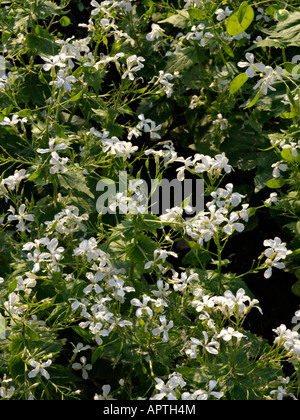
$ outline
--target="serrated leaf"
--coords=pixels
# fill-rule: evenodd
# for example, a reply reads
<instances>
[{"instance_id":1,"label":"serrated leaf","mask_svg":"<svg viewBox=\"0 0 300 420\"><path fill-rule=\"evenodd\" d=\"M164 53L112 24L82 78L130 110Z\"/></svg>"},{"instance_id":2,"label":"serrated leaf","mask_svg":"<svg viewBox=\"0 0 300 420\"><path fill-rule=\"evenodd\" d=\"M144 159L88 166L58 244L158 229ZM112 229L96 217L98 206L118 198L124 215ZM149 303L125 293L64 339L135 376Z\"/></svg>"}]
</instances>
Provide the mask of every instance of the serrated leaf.
<instances>
[{"instance_id":1,"label":"serrated leaf","mask_svg":"<svg viewBox=\"0 0 300 420\"><path fill-rule=\"evenodd\" d=\"M297 12L290 13L284 21L279 21L275 29L270 30L266 29L261 29L268 37L267 39L260 41L256 44L257 47L262 46L278 46L282 47L295 46L300 46L300 12L296 11Z\"/></svg>"},{"instance_id":2,"label":"serrated leaf","mask_svg":"<svg viewBox=\"0 0 300 420\"><path fill-rule=\"evenodd\" d=\"M68 99L68 102L77 102L75 101L79 100L83 93L83 88L82 90Z\"/></svg>"},{"instance_id":3,"label":"serrated leaf","mask_svg":"<svg viewBox=\"0 0 300 420\"><path fill-rule=\"evenodd\" d=\"M190 68L194 64L197 62L193 48L186 48L182 50L177 52L176 52L169 57L165 70L165 72L169 72L172 73L177 72L175 71L181 72Z\"/></svg>"},{"instance_id":4,"label":"serrated leaf","mask_svg":"<svg viewBox=\"0 0 300 420\"><path fill-rule=\"evenodd\" d=\"M73 190L73 189L81 192L87 195L92 198L95 198L93 193L92 193L87 185L87 183L84 175L78 171L74 171L70 170L68 172L61 174L57 174L58 179L60 186L64 188Z\"/></svg>"},{"instance_id":5,"label":"serrated leaf","mask_svg":"<svg viewBox=\"0 0 300 420\"><path fill-rule=\"evenodd\" d=\"M297 115L297 113L293 112L285 112L287 113L283 113L279 115L280 118L287 119L292 119L296 117Z\"/></svg>"},{"instance_id":6,"label":"serrated leaf","mask_svg":"<svg viewBox=\"0 0 300 420\"><path fill-rule=\"evenodd\" d=\"M231 57L232 58L236 57L235 56L233 51L229 46L229 45L223 42L221 42L222 47L225 53Z\"/></svg>"},{"instance_id":7,"label":"serrated leaf","mask_svg":"<svg viewBox=\"0 0 300 420\"><path fill-rule=\"evenodd\" d=\"M241 73L235 77L231 83L229 91L230 94L232 95L238 91L247 81L249 79L247 75L245 73Z\"/></svg>"},{"instance_id":8,"label":"serrated leaf","mask_svg":"<svg viewBox=\"0 0 300 420\"><path fill-rule=\"evenodd\" d=\"M179 10L177 14L173 14L165 19L158 22L159 24L162 23L167 23L172 24L172 25L181 29L185 29L190 23L190 18L189 14L187 10Z\"/></svg>"},{"instance_id":9,"label":"serrated leaf","mask_svg":"<svg viewBox=\"0 0 300 420\"><path fill-rule=\"evenodd\" d=\"M251 102L246 106L245 105L245 109L247 109L253 107L257 102L260 97L261 93L261 90L263 89L260 89L255 96Z\"/></svg>"},{"instance_id":10,"label":"serrated leaf","mask_svg":"<svg viewBox=\"0 0 300 420\"><path fill-rule=\"evenodd\" d=\"M292 287L292 291L296 296L300 297L300 280L298 280Z\"/></svg>"}]
</instances>

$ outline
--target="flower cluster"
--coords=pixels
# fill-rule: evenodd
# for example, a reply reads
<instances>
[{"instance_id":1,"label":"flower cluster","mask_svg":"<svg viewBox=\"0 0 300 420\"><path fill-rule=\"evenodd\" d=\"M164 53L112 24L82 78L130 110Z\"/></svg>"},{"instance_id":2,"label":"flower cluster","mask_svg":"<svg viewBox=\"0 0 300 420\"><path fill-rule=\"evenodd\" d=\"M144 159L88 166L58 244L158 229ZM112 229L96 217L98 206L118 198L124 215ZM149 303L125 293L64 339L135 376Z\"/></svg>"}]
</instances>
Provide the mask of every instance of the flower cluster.
<instances>
[{"instance_id":1,"label":"flower cluster","mask_svg":"<svg viewBox=\"0 0 300 420\"><path fill-rule=\"evenodd\" d=\"M170 374L166 383L160 378L155 377L156 384L155 389L156 387L157 393L150 400L161 400L165 398L168 400L206 400L212 397L215 399L219 399L223 397L224 393L220 392L214 391L214 389L217 385L217 381L213 380L209 381L207 390L199 389L192 392L184 391L184 389L187 384L182 377L180 373L175 372Z\"/></svg>"},{"instance_id":2,"label":"flower cluster","mask_svg":"<svg viewBox=\"0 0 300 420\"><path fill-rule=\"evenodd\" d=\"M85 319L78 324L82 329L88 329L99 346L103 343L102 337L107 337L114 328L133 325L130 321L122 320L119 314L113 311L114 302L124 302L126 293L134 292L135 290L132 286L128 286L120 276L123 270L116 269L111 263L109 255L98 248L95 238L91 238L87 240L80 241L79 247L74 250L74 255L83 257L87 259L88 263L92 263L90 267L91 271L87 271L85 275L88 281L88 285L83 289L84 297L81 299L70 298L71 307L74 312L80 309L80 317Z\"/></svg>"}]
</instances>

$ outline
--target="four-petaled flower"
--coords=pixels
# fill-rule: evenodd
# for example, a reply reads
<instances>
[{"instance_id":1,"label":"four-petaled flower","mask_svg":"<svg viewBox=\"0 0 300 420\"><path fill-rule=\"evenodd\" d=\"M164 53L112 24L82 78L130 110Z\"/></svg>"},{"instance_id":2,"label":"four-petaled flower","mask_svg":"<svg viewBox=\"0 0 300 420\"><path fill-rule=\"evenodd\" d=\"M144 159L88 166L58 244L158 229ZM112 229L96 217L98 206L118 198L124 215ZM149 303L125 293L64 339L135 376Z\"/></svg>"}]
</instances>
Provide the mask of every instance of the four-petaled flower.
<instances>
[{"instance_id":1,"label":"four-petaled flower","mask_svg":"<svg viewBox=\"0 0 300 420\"><path fill-rule=\"evenodd\" d=\"M238 66L242 68L246 68L247 66L246 74L249 78L253 78L255 76L256 72L256 71L263 72L264 72L266 67L264 64L260 63L255 63L254 60L255 59L254 54L250 53L246 53L246 58L248 62L241 62L243 61L238 62Z\"/></svg>"},{"instance_id":2,"label":"four-petaled flower","mask_svg":"<svg viewBox=\"0 0 300 420\"><path fill-rule=\"evenodd\" d=\"M50 358L45 362L38 362L31 358L29 361L29 363L34 369L29 372L28 375L29 378L34 378L39 372L43 376L48 380L50 377L49 373L46 370L46 368L50 366L52 364L52 360Z\"/></svg>"}]
</instances>

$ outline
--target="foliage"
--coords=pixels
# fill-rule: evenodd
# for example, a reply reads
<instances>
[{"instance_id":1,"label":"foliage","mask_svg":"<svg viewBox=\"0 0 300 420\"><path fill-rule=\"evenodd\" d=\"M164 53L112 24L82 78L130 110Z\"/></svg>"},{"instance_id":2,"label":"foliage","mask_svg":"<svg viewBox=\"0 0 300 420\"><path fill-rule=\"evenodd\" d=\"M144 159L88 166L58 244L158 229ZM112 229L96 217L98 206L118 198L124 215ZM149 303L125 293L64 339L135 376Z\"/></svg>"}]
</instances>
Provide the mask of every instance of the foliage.
<instances>
[{"instance_id":1,"label":"foliage","mask_svg":"<svg viewBox=\"0 0 300 420\"><path fill-rule=\"evenodd\" d=\"M299 61L299 13L296 1L282 2L231 1L218 3L208 0L151 1L92 1L86 6L80 1L13 0L1 4L1 53L6 62L0 78L0 146L1 150L0 213L1 262L0 271L0 399L151 399L188 400L221 398L231 400L296 398L299 392L300 314L297 310L290 326L282 324L275 329L272 343L245 328L247 317L251 311L262 312L259 302L248 288L244 278L261 274L268 280L276 269L295 275L292 291L299 297L300 212ZM192 203L186 200L158 215L147 212L139 180L161 180L166 177L201 179L204 186L205 208L193 217L187 217ZM255 228L261 212L278 222L278 230L258 244L252 265L238 273L232 272L226 251L233 238ZM111 212L98 212L99 180L119 187L120 173L128 173L129 190L114 196L108 204ZM77 10L89 14L86 22L72 26L71 13ZM234 173L244 173L249 183L233 185ZM287 377L284 368L288 364L294 372ZM183 258L179 250L183 243L186 250Z\"/></svg>"}]
</instances>

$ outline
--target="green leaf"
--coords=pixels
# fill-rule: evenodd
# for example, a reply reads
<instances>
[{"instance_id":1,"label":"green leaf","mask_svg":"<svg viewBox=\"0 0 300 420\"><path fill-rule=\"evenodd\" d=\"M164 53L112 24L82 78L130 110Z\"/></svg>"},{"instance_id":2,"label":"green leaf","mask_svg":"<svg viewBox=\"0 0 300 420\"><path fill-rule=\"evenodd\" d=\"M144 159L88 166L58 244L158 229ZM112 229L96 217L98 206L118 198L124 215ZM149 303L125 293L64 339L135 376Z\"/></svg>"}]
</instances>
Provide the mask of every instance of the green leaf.
<instances>
[{"instance_id":1,"label":"green leaf","mask_svg":"<svg viewBox=\"0 0 300 420\"><path fill-rule=\"evenodd\" d=\"M236 11L228 18L226 26L227 33L232 36L236 36L239 35L245 31L250 26L254 19L255 15L253 8L246 3L248 2L243 2L240 6L238 10Z\"/></svg>"},{"instance_id":2,"label":"green leaf","mask_svg":"<svg viewBox=\"0 0 300 420\"><path fill-rule=\"evenodd\" d=\"M38 54L48 56L57 54L58 50L57 44L55 42L55 38L45 29L38 25L37 25L34 32L27 34L26 39L26 43L28 48Z\"/></svg>"},{"instance_id":3,"label":"green leaf","mask_svg":"<svg viewBox=\"0 0 300 420\"><path fill-rule=\"evenodd\" d=\"M227 54L232 58L236 57L235 56L233 51L228 44L227 44L223 42L221 42L221 45L226 54Z\"/></svg>"},{"instance_id":4,"label":"green leaf","mask_svg":"<svg viewBox=\"0 0 300 420\"><path fill-rule=\"evenodd\" d=\"M0 340L3 339L5 339L6 326L6 322L4 317L1 314L0 316Z\"/></svg>"},{"instance_id":5,"label":"green leaf","mask_svg":"<svg viewBox=\"0 0 300 420\"><path fill-rule=\"evenodd\" d=\"M69 17L65 16L63 16L60 20L60 22L61 26L66 27L70 25L71 23L71 21Z\"/></svg>"},{"instance_id":6,"label":"green leaf","mask_svg":"<svg viewBox=\"0 0 300 420\"><path fill-rule=\"evenodd\" d=\"M300 163L300 155L297 151L297 155L295 156L293 156L291 148L285 148L287 149L283 149L281 153L282 158L288 162L295 163Z\"/></svg>"},{"instance_id":7,"label":"green leaf","mask_svg":"<svg viewBox=\"0 0 300 420\"><path fill-rule=\"evenodd\" d=\"M286 180L282 178L277 178L279 179L272 179L266 182L266 185L268 188L277 189L281 188L286 184Z\"/></svg>"},{"instance_id":8,"label":"green leaf","mask_svg":"<svg viewBox=\"0 0 300 420\"><path fill-rule=\"evenodd\" d=\"M189 14L187 10L182 10L178 11L178 14L172 14L165 19L158 22L159 24L162 23L167 23L172 24L172 25L181 29L185 29L186 27L190 25L190 18Z\"/></svg>"},{"instance_id":9,"label":"green leaf","mask_svg":"<svg viewBox=\"0 0 300 420\"><path fill-rule=\"evenodd\" d=\"M202 10L195 8L190 8L192 9L188 9L188 14L189 12L190 17L196 20L204 20L206 16L206 12Z\"/></svg>"},{"instance_id":10,"label":"green leaf","mask_svg":"<svg viewBox=\"0 0 300 420\"><path fill-rule=\"evenodd\" d=\"M255 96L251 102L246 106L245 105L245 109L247 109L253 107L257 102L260 97L261 91L263 89L260 89Z\"/></svg>"},{"instance_id":11,"label":"green leaf","mask_svg":"<svg viewBox=\"0 0 300 420\"><path fill-rule=\"evenodd\" d=\"M39 334L35 331L28 325L27 324L25 328L26 334L30 339L32 341L39 341Z\"/></svg>"},{"instance_id":12,"label":"green leaf","mask_svg":"<svg viewBox=\"0 0 300 420\"><path fill-rule=\"evenodd\" d=\"M18 114L20 118L29 117L31 114L32 116L33 111L29 109L24 109L20 111L19 110Z\"/></svg>"},{"instance_id":13,"label":"green leaf","mask_svg":"<svg viewBox=\"0 0 300 420\"><path fill-rule=\"evenodd\" d=\"M79 100L83 93L83 88L82 90L68 99L68 102L77 102L75 101Z\"/></svg>"},{"instance_id":14,"label":"green leaf","mask_svg":"<svg viewBox=\"0 0 300 420\"><path fill-rule=\"evenodd\" d=\"M229 91L230 94L232 95L238 91L247 81L249 79L247 75L245 73L241 73L235 77L231 83Z\"/></svg>"}]
</instances>

